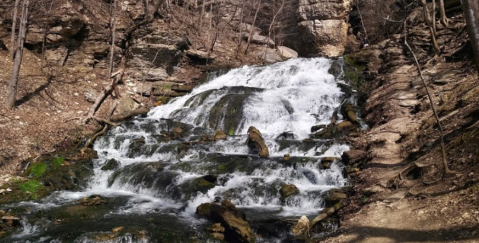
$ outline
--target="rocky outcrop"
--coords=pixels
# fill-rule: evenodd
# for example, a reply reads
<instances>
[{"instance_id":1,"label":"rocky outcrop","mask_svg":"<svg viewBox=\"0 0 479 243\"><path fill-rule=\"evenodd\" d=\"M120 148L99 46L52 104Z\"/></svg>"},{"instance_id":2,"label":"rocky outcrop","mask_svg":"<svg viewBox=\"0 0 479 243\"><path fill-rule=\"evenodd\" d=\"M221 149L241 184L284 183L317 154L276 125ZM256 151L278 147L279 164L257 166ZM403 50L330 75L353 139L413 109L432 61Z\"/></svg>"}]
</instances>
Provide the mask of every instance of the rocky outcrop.
<instances>
[{"instance_id":1,"label":"rocky outcrop","mask_svg":"<svg viewBox=\"0 0 479 243\"><path fill-rule=\"evenodd\" d=\"M316 49L319 53L329 57L341 56L344 53L347 40L348 27L347 18L352 5L352 0L330 0L326 1L318 0L300 0L299 2L300 32L309 38L314 49Z\"/></svg>"},{"instance_id":2,"label":"rocky outcrop","mask_svg":"<svg viewBox=\"0 0 479 243\"><path fill-rule=\"evenodd\" d=\"M223 231L224 231L224 239L228 242L251 243L255 242L256 237L249 224L246 220L244 213L239 210L228 200L223 200L221 205L213 203L206 203L202 204L197 207L196 212L199 215L207 218L212 221L216 223L220 223L220 226L224 227L224 229L218 228L212 231L217 233Z\"/></svg>"},{"instance_id":3,"label":"rocky outcrop","mask_svg":"<svg viewBox=\"0 0 479 243\"><path fill-rule=\"evenodd\" d=\"M258 153L260 157L265 158L269 157L269 151L267 146L259 130L252 126L248 128L248 138L246 142L252 153Z\"/></svg>"}]
</instances>

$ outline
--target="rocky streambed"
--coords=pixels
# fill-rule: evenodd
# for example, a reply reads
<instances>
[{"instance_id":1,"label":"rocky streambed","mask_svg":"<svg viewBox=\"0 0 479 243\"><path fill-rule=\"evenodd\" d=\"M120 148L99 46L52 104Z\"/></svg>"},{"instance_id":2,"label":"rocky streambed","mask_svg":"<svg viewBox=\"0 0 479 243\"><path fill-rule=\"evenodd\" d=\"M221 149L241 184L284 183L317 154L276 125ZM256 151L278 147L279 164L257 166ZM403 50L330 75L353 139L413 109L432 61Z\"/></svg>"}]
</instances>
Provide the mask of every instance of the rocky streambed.
<instances>
[{"instance_id":1,"label":"rocky streambed","mask_svg":"<svg viewBox=\"0 0 479 243\"><path fill-rule=\"evenodd\" d=\"M232 70L224 74L211 75L210 80L197 87L189 94L153 109L146 115L138 117L110 130L106 135L98 139L93 148L98 156L90 156L79 154L54 157L42 162L32 163L26 173L30 182L34 188L29 192L18 190L19 196L29 195L30 200L2 205L1 242L222 242L292 242L301 241L310 236L317 237L334 228L334 224L324 219L340 207L345 194L333 189L347 186L348 173L354 173L354 168L347 168L341 161L341 157L349 148L345 137L354 136L363 128L357 114L354 92L344 93L350 87L343 79L341 60L315 59L295 59L267 66L247 67ZM302 215L313 221L307 226L298 226L292 230ZM79 160L77 156L84 156L89 159Z\"/></svg>"}]
</instances>

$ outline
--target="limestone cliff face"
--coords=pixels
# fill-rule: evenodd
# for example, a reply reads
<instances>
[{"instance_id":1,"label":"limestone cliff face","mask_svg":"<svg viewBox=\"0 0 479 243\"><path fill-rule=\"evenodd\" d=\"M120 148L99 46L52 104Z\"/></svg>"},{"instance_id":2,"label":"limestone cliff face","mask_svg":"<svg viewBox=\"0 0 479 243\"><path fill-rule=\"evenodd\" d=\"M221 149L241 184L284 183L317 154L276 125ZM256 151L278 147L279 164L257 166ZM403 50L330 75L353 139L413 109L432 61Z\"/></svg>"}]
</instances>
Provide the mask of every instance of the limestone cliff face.
<instances>
[{"instance_id":1,"label":"limestone cliff face","mask_svg":"<svg viewBox=\"0 0 479 243\"><path fill-rule=\"evenodd\" d=\"M330 57L339 56L343 54L345 49L347 39L348 27L347 19L352 5L352 0L299 0L299 29L301 34L309 39L310 43L310 48L317 50L322 55Z\"/></svg>"}]
</instances>

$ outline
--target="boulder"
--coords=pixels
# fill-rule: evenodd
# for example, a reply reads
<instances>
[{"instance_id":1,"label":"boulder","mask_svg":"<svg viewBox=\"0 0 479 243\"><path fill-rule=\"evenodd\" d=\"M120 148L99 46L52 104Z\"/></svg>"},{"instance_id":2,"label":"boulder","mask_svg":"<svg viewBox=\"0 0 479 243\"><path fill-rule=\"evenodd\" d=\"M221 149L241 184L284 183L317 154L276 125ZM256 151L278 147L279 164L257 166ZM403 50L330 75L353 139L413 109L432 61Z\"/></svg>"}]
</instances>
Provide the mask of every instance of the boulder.
<instances>
[{"instance_id":1,"label":"boulder","mask_svg":"<svg viewBox=\"0 0 479 243\"><path fill-rule=\"evenodd\" d=\"M283 61L283 59L275 49L265 48L267 49L262 49L256 52L255 56L259 59L266 63L274 63L278 62Z\"/></svg>"},{"instance_id":2,"label":"boulder","mask_svg":"<svg viewBox=\"0 0 479 243\"><path fill-rule=\"evenodd\" d=\"M98 195L91 195L91 196L87 198L88 197L83 197L80 201L81 204L85 206L96 206L106 204L108 203L108 200L105 199Z\"/></svg>"},{"instance_id":3,"label":"boulder","mask_svg":"<svg viewBox=\"0 0 479 243\"><path fill-rule=\"evenodd\" d=\"M206 203L202 204L197 207L196 214L207 218L212 221L219 224L224 227L224 237L225 241L229 242L250 243L255 242L255 235L251 228L249 224L245 219L244 213L240 211L233 205L228 201L223 201L221 205L214 203Z\"/></svg>"},{"instance_id":4,"label":"boulder","mask_svg":"<svg viewBox=\"0 0 479 243\"><path fill-rule=\"evenodd\" d=\"M296 58L298 57L298 53L292 49L284 46L278 46L277 49L280 55L285 59Z\"/></svg>"},{"instance_id":5,"label":"boulder","mask_svg":"<svg viewBox=\"0 0 479 243\"><path fill-rule=\"evenodd\" d=\"M131 113L132 111L137 109L141 107L141 105L131 97L122 97L120 100L116 110L117 110L118 114L124 114Z\"/></svg>"},{"instance_id":6,"label":"boulder","mask_svg":"<svg viewBox=\"0 0 479 243\"><path fill-rule=\"evenodd\" d=\"M248 138L246 142L249 148L250 148L250 152L254 153L258 153L260 157L264 158L268 158L269 156L269 151L263 138L259 130L252 126L248 128Z\"/></svg>"},{"instance_id":7,"label":"boulder","mask_svg":"<svg viewBox=\"0 0 479 243\"><path fill-rule=\"evenodd\" d=\"M237 21L233 27L234 30L241 33L250 33L251 29L253 32L253 34L255 34L259 35L261 31L259 28L249 24L245 23L237 24Z\"/></svg>"},{"instance_id":8,"label":"boulder","mask_svg":"<svg viewBox=\"0 0 479 243\"><path fill-rule=\"evenodd\" d=\"M113 159L111 159L107 161L101 168L101 170L107 171L109 170L113 170L118 168L120 164L117 160Z\"/></svg>"},{"instance_id":9,"label":"boulder","mask_svg":"<svg viewBox=\"0 0 479 243\"><path fill-rule=\"evenodd\" d=\"M299 189L293 184L289 184L291 185L283 185L280 190L281 198L284 199L289 197L292 196L299 194Z\"/></svg>"},{"instance_id":10,"label":"boulder","mask_svg":"<svg viewBox=\"0 0 479 243\"><path fill-rule=\"evenodd\" d=\"M215 60L216 56L216 55L204 51L196 50L188 50L187 52L186 50L186 55L193 63L200 64L205 64L210 63Z\"/></svg>"},{"instance_id":11,"label":"boulder","mask_svg":"<svg viewBox=\"0 0 479 243\"><path fill-rule=\"evenodd\" d=\"M356 115L356 112L353 106L354 105L348 104L342 107L342 111L343 117L344 117L348 120L354 123L359 123L358 119Z\"/></svg>"},{"instance_id":12,"label":"boulder","mask_svg":"<svg viewBox=\"0 0 479 243\"><path fill-rule=\"evenodd\" d=\"M293 234L298 238L302 239L306 239L309 238L310 234L309 233L310 223L308 218L304 215L299 219L299 220L292 230Z\"/></svg>"},{"instance_id":13,"label":"boulder","mask_svg":"<svg viewBox=\"0 0 479 243\"><path fill-rule=\"evenodd\" d=\"M328 192L328 196L325 198L326 206L327 207L331 206L337 203L342 200L347 198L347 194L340 190L332 190Z\"/></svg>"},{"instance_id":14,"label":"boulder","mask_svg":"<svg viewBox=\"0 0 479 243\"><path fill-rule=\"evenodd\" d=\"M215 132L214 139L215 141L222 140L226 140L227 137L226 133L220 130L218 130Z\"/></svg>"},{"instance_id":15,"label":"boulder","mask_svg":"<svg viewBox=\"0 0 479 243\"><path fill-rule=\"evenodd\" d=\"M2 221L2 222L9 226L10 227L17 227L21 226L21 219L18 217L17 217L10 215L6 215L1 217Z\"/></svg>"},{"instance_id":16,"label":"boulder","mask_svg":"<svg viewBox=\"0 0 479 243\"><path fill-rule=\"evenodd\" d=\"M275 42L270 38L266 36L258 35L260 34L253 33L253 34L251 37L250 42L254 44L264 45L265 44L269 46L269 47L273 47L275 46ZM245 41L248 41L249 37L249 33L243 33L242 36Z\"/></svg>"},{"instance_id":17,"label":"boulder","mask_svg":"<svg viewBox=\"0 0 479 243\"><path fill-rule=\"evenodd\" d=\"M367 156L366 152L362 150L351 150L344 152L341 157L344 164L348 165L349 164L353 164L357 162L366 158Z\"/></svg>"}]
</instances>

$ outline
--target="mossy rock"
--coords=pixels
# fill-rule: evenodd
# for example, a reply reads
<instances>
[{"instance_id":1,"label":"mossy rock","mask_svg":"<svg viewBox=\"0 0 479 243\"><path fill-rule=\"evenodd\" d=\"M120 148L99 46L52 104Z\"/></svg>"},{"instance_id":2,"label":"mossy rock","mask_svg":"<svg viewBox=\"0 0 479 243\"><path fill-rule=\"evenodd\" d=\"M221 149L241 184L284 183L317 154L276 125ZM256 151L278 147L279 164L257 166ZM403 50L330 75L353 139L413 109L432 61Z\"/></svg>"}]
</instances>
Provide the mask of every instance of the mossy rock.
<instances>
[{"instance_id":1,"label":"mossy rock","mask_svg":"<svg viewBox=\"0 0 479 243\"><path fill-rule=\"evenodd\" d=\"M101 167L101 170L106 171L110 170L114 170L118 168L120 165L120 164L117 160L113 159L111 159L107 161L104 166Z\"/></svg>"}]
</instances>

